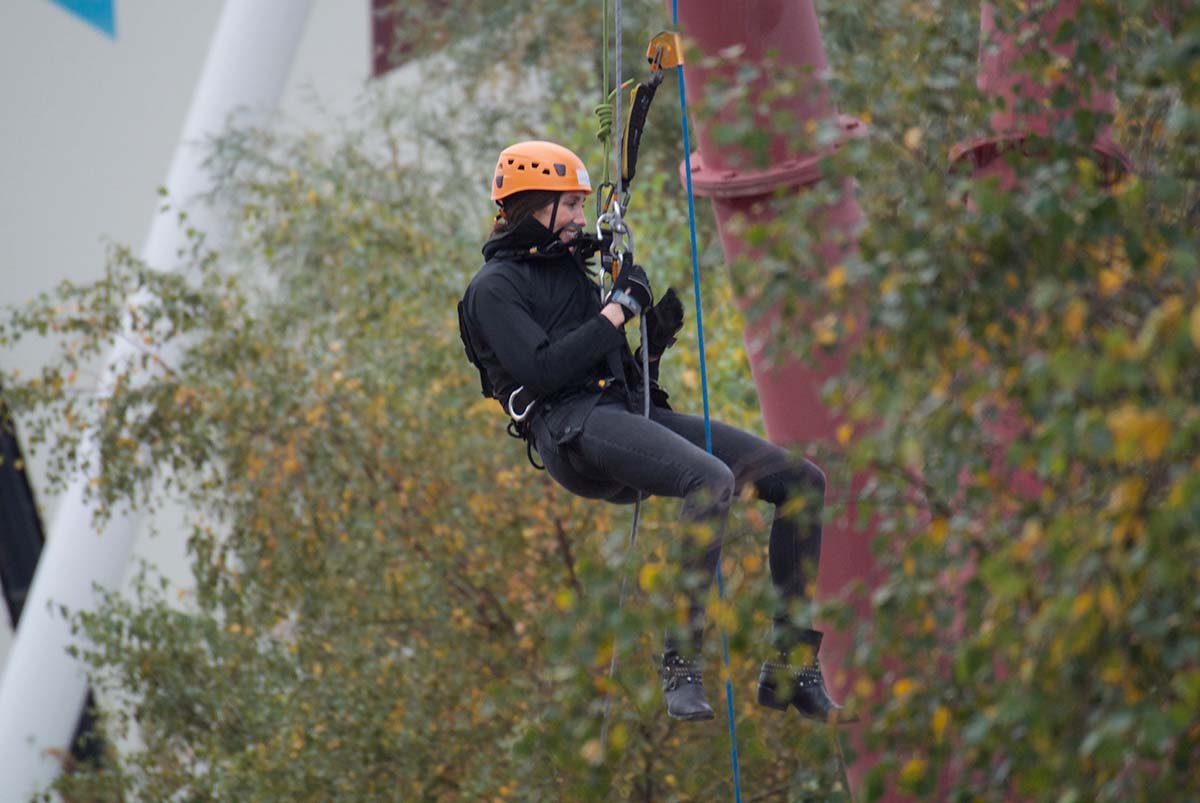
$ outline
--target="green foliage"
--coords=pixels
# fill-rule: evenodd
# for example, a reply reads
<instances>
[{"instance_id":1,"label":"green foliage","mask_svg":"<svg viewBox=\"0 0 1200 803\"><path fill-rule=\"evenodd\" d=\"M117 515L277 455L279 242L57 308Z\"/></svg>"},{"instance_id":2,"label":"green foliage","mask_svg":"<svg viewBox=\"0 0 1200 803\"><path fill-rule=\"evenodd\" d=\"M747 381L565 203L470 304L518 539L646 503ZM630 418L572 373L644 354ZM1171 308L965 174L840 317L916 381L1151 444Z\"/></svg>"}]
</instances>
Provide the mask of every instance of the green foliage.
<instances>
[{"instance_id":1,"label":"green foliage","mask_svg":"<svg viewBox=\"0 0 1200 803\"><path fill-rule=\"evenodd\" d=\"M385 82L364 98L362 119L325 134L233 130L214 149L215 197L234 213L235 240L218 255L196 234L186 268L163 275L116 247L103 281L53 293L7 313L0 342L31 334L62 336L63 358L35 378L4 377L6 401L63 479L89 426L99 431L104 474L94 492L106 507L181 502L192 512L185 533L197 583L183 594L145 571L134 594L77 617L97 683L129 705L107 714L110 734L135 726L142 745L59 784L72 798L147 800L716 800L732 796L723 722L682 726L665 719L650 662L663 628L681 615L672 572L674 504L650 502L637 549L627 552L628 511L574 499L530 468L460 352L453 306L477 264L491 214L483 191L495 151L520 136L560 139L598 167L601 153L587 112L600 98L598 51L598 4L530 2L486 19L487 36L463 35L429 69L443 91L418 98ZM837 444L816 445L838 513L852 471L865 477L857 508L881 536L875 558L884 579L865 601L871 616L852 618L830 601L829 616L855 632L855 697L869 712L863 744L879 755L859 798L901 789L921 799L1162 800L1196 797L1200 648L1196 526L1200 521L1200 287L1196 280L1199 11L1178 12L1169 31L1153 22L1148 4L1084 3L1074 24L1088 46L1068 65L1031 53L1020 69L1048 77L1115 76L1117 140L1128 145L1139 170L1111 187L1085 146L1104 119L1068 114L1028 159L1012 158L1018 192L947 168L952 145L985 133L991 108L973 86L979 20L976 3L887 1L820 5L834 98L872 130L822 162L826 180L802 195L775 199L778 223L745 228L756 257L728 273L701 205L706 338L715 417L757 430L758 410L741 343L738 296L788 313L776 347L801 356L845 348L849 366L824 391L844 422ZM767 599L764 510L746 501L733 524L724 566L731 602L710 609L729 636L746 799L845 800L829 734L752 705ZM692 286L674 88L664 84L647 128L631 215L642 261L659 288ZM807 222L853 176L865 218L856 256L835 265L815 256L828 231ZM677 408L699 412L695 326L689 325L663 370ZM627 4L627 76L642 68L636 46L666 23L658 4ZM79 390L114 338L132 345L108 397ZM750 108L715 134L762 158L762 111ZM745 70L709 99L722 108L748 102ZM829 130L796 128L797 149L830 143ZM710 639L710 689L720 695L718 639ZM608 744L598 741L607 690L613 701ZM1013 25L1024 9L1000 3L998 24ZM620 664L614 685L606 681L615 639Z\"/></svg>"},{"instance_id":2,"label":"green foliage","mask_svg":"<svg viewBox=\"0 0 1200 803\"><path fill-rule=\"evenodd\" d=\"M974 57L976 10L947 4L881 3L830 7L825 26L842 109L869 113L872 133L826 161L829 179L820 190L784 202L780 226L751 232L765 243L819 241L822 231L797 232L795 224L834 199L838 176L854 176L866 223L857 256L840 264L819 264L803 250L781 250L778 263L803 266L801 283L780 272L769 275L764 296L826 313L794 321L783 347L800 351L846 345L851 367L825 387L828 402L847 416L848 463L869 477L858 507L880 534L876 557L885 579L869 596L871 616L858 626L861 698L874 708L866 743L881 752L874 789L899 788L926 799L1155 800L1196 797L1195 679L1200 668L1195 532L1200 517L1195 455L1200 454L1200 286L1196 281L1195 80L1181 53L1195 51L1200 15L1190 9L1170 32L1153 23L1148 5L1083 3L1075 20L1055 35L1118 43L1113 62L1101 48L1081 46L1068 64L1035 49L1012 66L1042 79L1074 82L1072 91L1051 96L1051 109L1069 107L1091 87L1108 88L1115 68L1118 115L1066 114L1048 135L1005 157L1017 183L1012 190L946 163L953 144L985 134L989 105L955 78ZM1137 170L1114 184L1087 146L1105 123L1129 146ZM1010 30L1036 8L1000 2L996 19Z\"/></svg>"}]
</instances>

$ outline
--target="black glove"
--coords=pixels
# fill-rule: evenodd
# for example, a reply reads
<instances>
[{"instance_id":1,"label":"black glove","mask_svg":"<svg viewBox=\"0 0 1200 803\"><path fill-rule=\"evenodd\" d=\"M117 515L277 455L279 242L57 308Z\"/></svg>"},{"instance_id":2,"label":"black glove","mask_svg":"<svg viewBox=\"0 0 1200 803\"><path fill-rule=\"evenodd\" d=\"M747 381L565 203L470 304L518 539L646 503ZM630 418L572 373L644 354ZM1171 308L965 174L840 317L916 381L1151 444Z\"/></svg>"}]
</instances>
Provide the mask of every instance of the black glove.
<instances>
[{"instance_id":1,"label":"black glove","mask_svg":"<svg viewBox=\"0 0 1200 803\"><path fill-rule=\"evenodd\" d=\"M672 286L664 294L647 312L647 339L649 346L649 359L658 360L666 350L676 342L676 336L682 328L684 321L684 308Z\"/></svg>"},{"instance_id":2,"label":"black glove","mask_svg":"<svg viewBox=\"0 0 1200 803\"><path fill-rule=\"evenodd\" d=\"M648 310L654 302L649 280L644 270L639 266L631 262L625 265L616 279L606 301L618 303L623 309L626 321L637 316L644 310Z\"/></svg>"}]
</instances>

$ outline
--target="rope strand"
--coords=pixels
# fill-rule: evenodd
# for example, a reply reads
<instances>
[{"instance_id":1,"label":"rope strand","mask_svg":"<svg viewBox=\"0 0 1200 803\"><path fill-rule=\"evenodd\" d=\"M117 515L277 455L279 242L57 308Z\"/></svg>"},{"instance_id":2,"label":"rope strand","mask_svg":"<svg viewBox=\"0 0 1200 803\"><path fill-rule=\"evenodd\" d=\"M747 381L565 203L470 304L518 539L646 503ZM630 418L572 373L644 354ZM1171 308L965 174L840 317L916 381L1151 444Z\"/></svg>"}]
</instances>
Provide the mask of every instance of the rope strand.
<instances>
[{"instance_id":1,"label":"rope strand","mask_svg":"<svg viewBox=\"0 0 1200 803\"><path fill-rule=\"evenodd\" d=\"M622 71L621 63L623 34L622 25L622 0L614 0L615 5L614 24L615 54L614 58L616 91L614 119L619 131L617 143L617 154L618 166L616 178L616 192L615 197L619 199L623 198L622 189L622 172L619 166L624 147L624 127L621 121Z\"/></svg>"},{"instance_id":2,"label":"rope strand","mask_svg":"<svg viewBox=\"0 0 1200 803\"><path fill-rule=\"evenodd\" d=\"M711 420L706 368L694 194L692 185L688 117L683 69L681 64L677 69L678 74L689 218L690 239L705 431L706 450L712 454ZM603 48L605 55L603 75L603 103L594 109L600 121L598 136L605 145L603 181L607 185L610 179L609 164L610 140L614 123L621 125L618 141L618 160L624 152L624 127L621 123L621 100L624 87L621 77L622 17L621 0L615 0L615 67L616 89L609 95L607 67L607 31L608 1L604 0ZM742 800L734 702L731 678L728 636L722 629L721 633L734 794L736 803ZM601 745L606 749L611 706L611 692L618 661L618 638L614 636L601 735ZM648 351L646 317L644 312L640 319L643 383L643 414L648 418L650 409ZM632 556L637 534L642 498L640 494L634 509L628 555ZM617 610L623 606L628 577L627 568L622 577ZM716 576L719 597L724 600L724 578L718 561ZM622 176L618 169L614 197L623 198ZM678 0L672 0L672 24L678 29Z\"/></svg>"},{"instance_id":3,"label":"rope strand","mask_svg":"<svg viewBox=\"0 0 1200 803\"><path fill-rule=\"evenodd\" d=\"M601 121L602 139L605 145L604 164L604 184L609 182L609 136L614 118L619 120L621 94L623 90L620 65L621 51L621 0L615 0L616 54L616 65L615 112L609 103L614 99L610 96L606 97L606 102L595 110ZM612 701L611 688L614 682L618 661L619 634L614 634L608 681L605 692L605 703L600 742L602 747L606 749ZM643 372L643 416L649 418L650 413L649 382L649 366L646 311L640 313L640 330ZM626 561L633 555L638 531L643 495L639 492L634 509ZM618 601L618 611L622 610L625 597L628 578L628 567L624 566ZM616 197L621 198L621 172L618 168L617 174ZM604 80L604 92L608 92L607 71ZM605 41L607 41L607 12L605 12ZM623 126L618 153L623 146Z\"/></svg>"},{"instance_id":4,"label":"rope strand","mask_svg":"<svg viewBox=\"0 0 1200 803\"><path fill-rule=\"evenodd\" d=\"M707 379L701 296L701 280L699 268L694 193L692 184L687 102L684 71L681 63L677 68L677 74L681 112L681 124L685 164L686 189L687 195L697 334L705 432L706 451L712 454L711 418ZM725 674L725 689L735 803L741 803L740 768L737 740L735 711L730 669L728 636L722 628L721 632L723 659ZM724 600L724 579L719 560L715 572L719 598ZM679 28L678 9L678 0L672 0L672 24L675 29Z\"/></svg>"}]
</instances>

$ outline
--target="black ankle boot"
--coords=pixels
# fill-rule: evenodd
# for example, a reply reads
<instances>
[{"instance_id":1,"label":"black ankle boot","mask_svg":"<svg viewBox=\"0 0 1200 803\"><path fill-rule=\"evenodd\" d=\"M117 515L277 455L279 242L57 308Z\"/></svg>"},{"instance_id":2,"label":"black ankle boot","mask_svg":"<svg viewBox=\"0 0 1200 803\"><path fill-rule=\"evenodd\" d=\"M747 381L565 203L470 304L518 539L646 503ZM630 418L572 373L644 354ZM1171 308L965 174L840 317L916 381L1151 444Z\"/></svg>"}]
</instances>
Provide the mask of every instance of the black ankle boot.
<instances>
[{"instance_id":1,"label":"black ankle boot","mask_svg":"<svg viewBox=\"0 0 1200 803\"><path fill-rule=\"evenodd\" d=\"M780 650L777 661L768 660L763 663L758 681L758 703L777 710L785 711L792 705L806 718L830 724L857 722L857 716L850 715L829 696L817 656L822 634L810 630L811 636L807 644L792 650ZM790 661L797 657L802 658L797 664Z\"/></svg>"},{"instance_id":2,"label":"black ankle boot","mask_svg":"<svg viewBox=\"0 0 1200 803\"><path fill-rule=\"evenodd\" d=\"M714 718L714 710L705 698L702 682L702 673L695 660L685 659L673 650L668 650L663 656L659 673L661 678L669 717L681 720L708 720Z\"/></svg>"}]
</instances>

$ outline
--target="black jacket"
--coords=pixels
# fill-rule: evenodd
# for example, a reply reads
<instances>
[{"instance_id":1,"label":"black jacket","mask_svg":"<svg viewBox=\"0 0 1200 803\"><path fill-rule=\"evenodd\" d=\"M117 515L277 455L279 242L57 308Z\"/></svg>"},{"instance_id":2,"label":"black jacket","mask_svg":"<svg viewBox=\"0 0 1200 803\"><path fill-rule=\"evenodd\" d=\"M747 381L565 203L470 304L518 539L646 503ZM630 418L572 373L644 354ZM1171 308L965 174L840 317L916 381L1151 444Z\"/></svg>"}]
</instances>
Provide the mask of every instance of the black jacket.
<instances>
[{"instance_id":1,"label":"black jacket","mask_svg":"<svg viewBox=\"0 0 1200 803\"><path fill-rule=\"evenodd\" d=\"M515 387L524 386L529 396L539 400L539 414L556 408L552 423L556 441L577 429L600 397L596 380L616 380L604 393L624 401L631 410L640 401L641 375L623 332L601 315L600 288L591 269L577 255L560 244L550 231L530 217L520 225L503 235L493 237L482 247L486 262L471 281L460 304L460 326L490 391L504 406Z\"/></svg>"}]
</instances>

